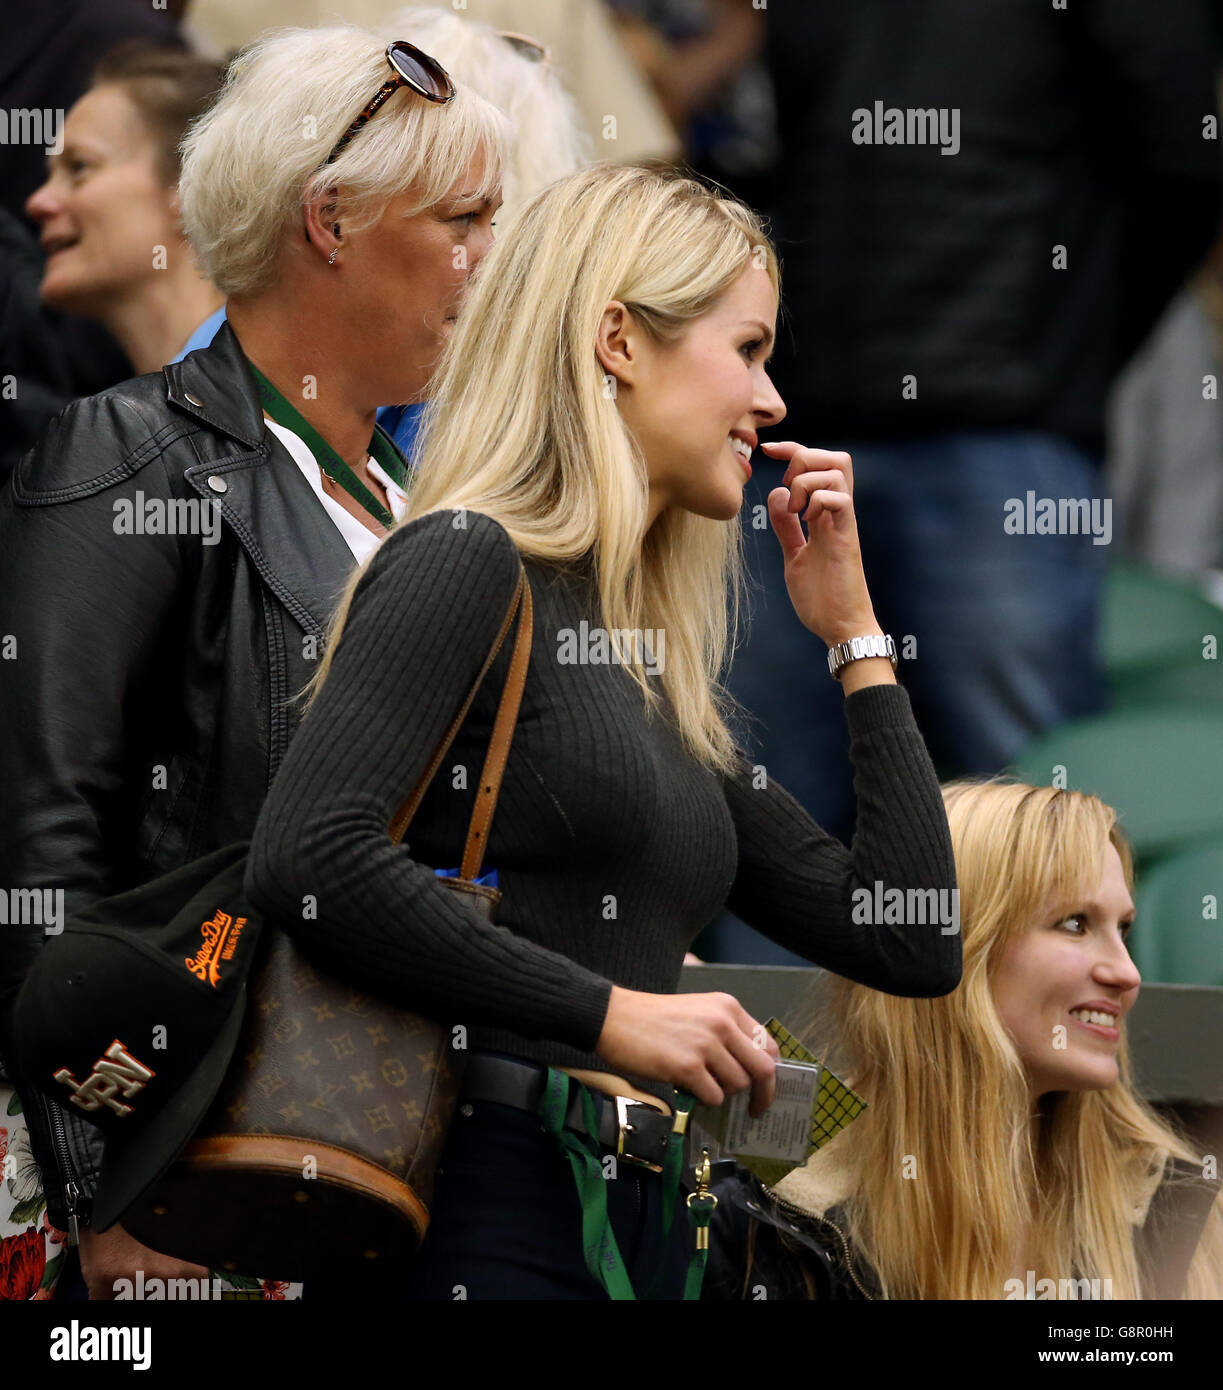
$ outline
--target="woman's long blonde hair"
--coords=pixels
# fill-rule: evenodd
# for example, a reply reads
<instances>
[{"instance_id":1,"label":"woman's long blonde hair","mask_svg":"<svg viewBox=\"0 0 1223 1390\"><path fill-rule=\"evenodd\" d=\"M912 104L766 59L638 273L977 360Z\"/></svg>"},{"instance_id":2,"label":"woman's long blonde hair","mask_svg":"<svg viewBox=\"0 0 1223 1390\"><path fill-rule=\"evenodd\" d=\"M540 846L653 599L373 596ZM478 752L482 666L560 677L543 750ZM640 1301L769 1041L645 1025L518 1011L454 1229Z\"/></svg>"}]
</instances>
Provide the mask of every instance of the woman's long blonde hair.
<instances>
[{"instance_id":1,"label":"woman's long blonde hair","mask_svg":"<svg viewBox=\"0 0 1223 1390\"><path fill-rule=\"evenodd\" d=\"M422 427L408 512L400 526L433 511L459 508L489 515L504 527L524 557L559 563L594 562L604 629L665 632L665 661L661 677L648 676L643 662L626 665L649 707L657 705L660 678L689 751L713 768L728 769L734 757L719 676L738 620L741 559L739 526L670 509L647 532L648 488L645 462L617 408L613 379L605 377L595 352L596 335L607 302L619 299L654 338L673 341L754 263L778 286L776 255L757 217L740 203L676 171L660 167L601 164L556 181L527 204L509 236L495 245L480 268L435 378L435 395ZM326 651L335 649L357 575L343 597ZM326 678L329 658L325 655L312 690Z\"/></svg>"},{"instance_id":2,"label":"woman's long blonde hair","mask_svg":"<svg viewBox=\"0 0 1223 1390\"><path fill-rule=\"evenodd\" d=\"M1042 1098L1038 1140L1033 1143L1028 1083L1021 1060L993 1002L992 986L999 959L1009 939L1029 928L1052 894L1067 914L1095 892L1107 844L1116 847L1132 891L1132 860L1114 811L1091 795L997 780L954 782L943 788L957 865L964 964L961 986L936 1000L893 997L837 979L817 1013L819 1033L871 1107L842 1138L853 1187L845 1206L851 1239L879 1274L886 1297L935 1299L1002 1299L1019 1257L1015 1236L1028 1229L1034 1279L1051 1278L1060 1291L1070 1279L1110 1279L1113 1298L1142 1297L1133 1223L1171 1157L1201 1168L1202 1158L1134 1092L1123 1024L1117 1083L1103 1090L1058 1093ZM1190 1271L1188 1298L1223 1297L1223 1215L1216 1200Z\"/></svg>"}]
</instances>

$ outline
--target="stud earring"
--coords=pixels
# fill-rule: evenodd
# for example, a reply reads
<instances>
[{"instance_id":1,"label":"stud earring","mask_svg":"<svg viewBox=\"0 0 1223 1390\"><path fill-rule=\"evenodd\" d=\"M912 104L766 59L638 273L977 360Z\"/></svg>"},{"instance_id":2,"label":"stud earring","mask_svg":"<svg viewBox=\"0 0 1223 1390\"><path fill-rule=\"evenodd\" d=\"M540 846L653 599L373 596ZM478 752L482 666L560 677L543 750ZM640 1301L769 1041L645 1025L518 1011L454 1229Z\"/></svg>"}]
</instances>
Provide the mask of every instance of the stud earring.
<instances>
[{"instance_id":1,"label":"stud earring","mask_svg":"<svg viewBox=\"0 0 1223 1390\"><path fill-rule=\"evenodd\" d=\"M328 262L329 266L334 266L337 254L340 248L338 246L333 249L328 258Z\"/></svg>"}]
</instances>

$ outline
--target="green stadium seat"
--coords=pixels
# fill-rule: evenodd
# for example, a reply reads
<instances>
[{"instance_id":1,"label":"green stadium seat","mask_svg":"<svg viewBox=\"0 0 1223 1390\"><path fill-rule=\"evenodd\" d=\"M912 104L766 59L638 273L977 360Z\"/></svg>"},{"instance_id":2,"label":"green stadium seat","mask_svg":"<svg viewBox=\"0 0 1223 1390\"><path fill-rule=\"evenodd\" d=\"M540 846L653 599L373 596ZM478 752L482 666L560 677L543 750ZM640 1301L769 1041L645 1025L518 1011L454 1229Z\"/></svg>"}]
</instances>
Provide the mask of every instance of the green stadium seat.
<instances>
[{"instance_id":1,"label":"green stadium seat","mask_svg":"<svg viewBox=\"0 0 1223 1390\"><path fill-rule=\"evenodd\" d=\"M1209 838L1223 837L1223 712L1166 707L1118 711L1064 725L1041 735L1028 745L1011 770L1021 779L1035 785L1059 784L1094 794L1116 808L1139 859L1153 859ZM1057 768L1065 768L1064 780L1054 780Z\"/></svg>"},{"instance_id":2,"label":"green stadium seat","mask_svg":"<svg viewBox=\"0 0 1223 1390\"><path fill-rule=\"evenodd\" d=\"M1164 859L1139 876L1136 895L1136 923L1131 941L1134 959L1145 979L1150 982L1223 986L1223 923L1218 916L1223 897L1223 838Z\"/></svg>"},{"instance_id":3,"label":"green stadium seat","mask_svg":"<svg viewBox=\"0 0 1223 1390\"><path fill-rule=\"evenodd\" d=\"M1131 673L1119 678L1113 678L1110 685L1111 707L1115 710L1129 710L1171 705L1192 706L1199 709L1223 709L1223 657L1217 660L1198 659L1187 663L1169 662L1155 670ZM1223 631L1218 635L1223 639Z\"/></svg>"},{"instance_id":4,"label":"green stadium seat","mask_svg":"<svg viewBox=\"0 0 1223 1390\"><path fill-rule=\"evenodd\" d=\"M1223 645L1223 610L1208 601L1194 585L1127 561L1114 561L1109 568L1103 593L1099 653L1110 682L1121 686L1131 678L1163 671L1169 668L1223 667L1223 654L1214 661L1203 661L1202 638L1213 634Z\"/></svg>"}]
</instances>

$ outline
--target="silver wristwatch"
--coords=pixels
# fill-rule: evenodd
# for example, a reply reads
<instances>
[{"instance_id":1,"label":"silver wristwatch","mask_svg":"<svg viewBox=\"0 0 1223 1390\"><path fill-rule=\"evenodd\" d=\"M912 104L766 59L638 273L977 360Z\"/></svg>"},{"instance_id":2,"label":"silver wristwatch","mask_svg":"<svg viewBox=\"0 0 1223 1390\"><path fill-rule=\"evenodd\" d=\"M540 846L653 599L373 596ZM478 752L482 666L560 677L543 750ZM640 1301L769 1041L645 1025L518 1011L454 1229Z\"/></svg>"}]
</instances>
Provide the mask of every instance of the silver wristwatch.
<instances>
[{"instance_id":1,"label":"silver wristwatch","mask_svg":"<svg viewBox=\"0 0 1223 1390\"><path fill-rule=\"evenodd\" d=\"M828 667L832 677L839 680L844 667L854 661L868 658L885 657L890 660L894 671L897 667L897 658L895 644L891 635L871 635L852 639L832 646L828 652Z\"/></svg>"}]
</instances>

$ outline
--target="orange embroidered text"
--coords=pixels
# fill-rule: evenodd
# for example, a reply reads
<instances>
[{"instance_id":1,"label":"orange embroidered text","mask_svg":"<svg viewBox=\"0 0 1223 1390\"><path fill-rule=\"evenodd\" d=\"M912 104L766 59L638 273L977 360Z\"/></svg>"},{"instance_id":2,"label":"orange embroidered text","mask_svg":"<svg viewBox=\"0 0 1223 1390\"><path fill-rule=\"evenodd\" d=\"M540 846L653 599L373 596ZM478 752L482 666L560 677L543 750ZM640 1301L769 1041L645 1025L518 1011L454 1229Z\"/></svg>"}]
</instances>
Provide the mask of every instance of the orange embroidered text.
<instances>
[{"instance_id":1,"label":"orange embroidered text","mask_svg":"<svg viewBox=\"0 0 1223 1390\"><path fill-rule=\"evenodd\" d=\"M201 925L203 943L194 958L186 958L185 963L188 969L200 979L216 987L220 975L219 966L221 962L231 959L238 945L238 939L248 920L244 917L235 918L219 909L213 918Z\"/></svg>"}]
</instances>

